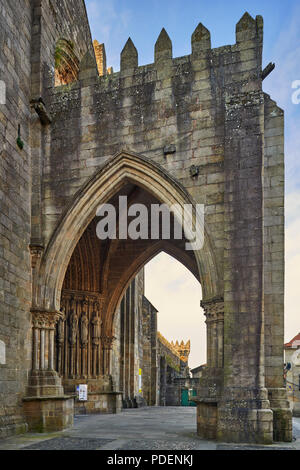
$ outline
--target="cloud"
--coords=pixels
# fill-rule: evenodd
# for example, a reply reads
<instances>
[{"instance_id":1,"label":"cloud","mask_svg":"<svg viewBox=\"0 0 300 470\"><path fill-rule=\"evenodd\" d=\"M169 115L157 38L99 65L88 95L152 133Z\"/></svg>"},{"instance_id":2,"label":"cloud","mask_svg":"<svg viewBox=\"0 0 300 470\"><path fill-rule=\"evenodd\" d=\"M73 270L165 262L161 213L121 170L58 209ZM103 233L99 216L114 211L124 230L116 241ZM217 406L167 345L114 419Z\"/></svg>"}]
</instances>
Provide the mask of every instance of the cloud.
<instances>
[{"instance_id":1,"label":"cloud","mask_svg":"<svg viewBox=\"0 0 300 470\"><path fill-rule=\"evenodd\" d=\"M298 187L300 191L300 160L299 156L300 142L300 134L299 130L300 116L300 104L297 105L292 103L292 95L295 91L292 87L292 83L296 80L300 80L300 30L299 26L300 6L297 4L291 12L289 19L283 26L278 39L274 45L272 52L272 59L276 64L275 70L264 82L264 89L277 103L285 112L285 133L286 189L288 193Z\"/></svg>"},{"instance_id":2,"label":"cloud","mask_svg":"<svg viewBox=\"0 0 300 470\"><path fill-rule=\"evenodd\" d=\"M182 340L186 341L191 340L191 352L189 362L191 368L196 367L206 362L206 331L205 318L200 303L202 297L200 284L190 272L179 262L162 252L146 266L146 286L145 293L147 297L159 311L158 316L158 330L170 341Z\"/></svg>"},{"instance_id":3,"label":"cloud","mask_svg":"<svg viewBox=\"0 0 300 470\"><path fill-rule=\"evenodd\" d=\"M113 66L115 70L119 68L120 54L122 48L119 43L120 38L127 37L127 34L132 16L131 11L128 9L116 4L116 0L88 0L86 1L88 15L92 32L93 38L105 44L108 62L108 66Z\"/></svg>"}]
</instances>

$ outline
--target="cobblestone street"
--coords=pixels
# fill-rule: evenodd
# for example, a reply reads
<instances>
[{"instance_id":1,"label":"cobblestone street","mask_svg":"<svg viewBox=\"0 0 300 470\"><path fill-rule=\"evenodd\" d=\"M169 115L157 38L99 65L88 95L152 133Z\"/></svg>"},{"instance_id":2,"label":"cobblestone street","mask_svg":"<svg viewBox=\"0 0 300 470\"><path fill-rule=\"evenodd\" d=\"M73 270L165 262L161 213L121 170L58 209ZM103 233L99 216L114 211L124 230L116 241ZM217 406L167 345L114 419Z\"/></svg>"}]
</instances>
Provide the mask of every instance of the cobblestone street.
<instances>
[{"instance_id":1,"label":"cobblestone street","mask_svg":"<svg viewBox=\"0 0 300 470\"><path fill-rule=\"evenodd\" d=\"M196 436L196 409L187 407L149 407L149 408L125 410L120 414L114 415L88 415L76 416L73 428L63 432L48 434L28 434L3 440L0 444L0 450L142 450L255 450L291 450L295 449L300 450L300 418L294 418L294 424L293 431L294 439L292 443L279 443L268 446L264 446L225 444L202 440Z\"/></svg>"}]
</instances>

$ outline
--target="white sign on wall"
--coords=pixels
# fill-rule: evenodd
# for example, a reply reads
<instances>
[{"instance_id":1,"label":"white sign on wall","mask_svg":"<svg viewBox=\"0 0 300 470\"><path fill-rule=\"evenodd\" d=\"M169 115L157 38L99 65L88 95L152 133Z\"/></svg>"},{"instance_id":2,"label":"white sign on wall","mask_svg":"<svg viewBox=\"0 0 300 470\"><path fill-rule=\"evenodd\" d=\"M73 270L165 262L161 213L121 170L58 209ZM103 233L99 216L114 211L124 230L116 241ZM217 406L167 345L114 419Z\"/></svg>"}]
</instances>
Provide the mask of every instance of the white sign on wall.
<instances>
[{"instance_id":1,"label":"white sign on wall","mask_svg":"<svg viewBox=\"0 0 300 470\"><path fill-rule=\"evenodd\" d=\"M79 401L87 401L88 399L88 386L84 384L80 385L79 386Z\"/></svg>"},{"instance_id":2,"label":"white sign on wall","mask_svg":"<svg viewBox=\"0 0 300 470\"><path fill-rule=\"evenodd\" d=\"M0 365L5 365L6 363L6 347L4 342L0 340Z\"/></svg>"}]
</instances>

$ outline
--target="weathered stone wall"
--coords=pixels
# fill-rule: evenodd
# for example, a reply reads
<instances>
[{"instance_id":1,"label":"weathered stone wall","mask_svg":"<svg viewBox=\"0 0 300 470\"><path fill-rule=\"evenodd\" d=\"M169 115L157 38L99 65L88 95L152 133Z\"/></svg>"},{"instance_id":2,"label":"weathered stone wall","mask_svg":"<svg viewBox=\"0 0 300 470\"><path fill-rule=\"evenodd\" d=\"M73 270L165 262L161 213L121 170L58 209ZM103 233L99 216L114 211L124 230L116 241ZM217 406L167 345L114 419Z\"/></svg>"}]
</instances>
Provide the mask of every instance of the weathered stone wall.
<instances>
[{"instance_id":1,"label":"weathered stone wall","mask_svg":"<svg viewBox=\"0 0 300 470\"><path fill-rule=\"evenodd\" d=\"M162 340L159 335L158 338L158 355L160 356L164 356L166 359L167 365L169 365L172 369L177 370L178 373L180 373L185 364L181 361L180 357L171 350L166 343L162 341Z\"/></svg>"},{"instance_id":2,"label":"weathered stone wall","mask_svg":"<svg viewBox=\"0 0 300 470\"><path fill-rule=\"evenodd\" d=\"M223 205L224 180L223 171L224 133L222 116L224 112L221 96L224 70L223 55L228 63L232 53L231 47L227 47L186 56L161 62L157 51L157 61L153 64L137 68L123 60L121 72L104 77L99 77L95 66L94 75L82 80L69 86L57 87L47 98L47 106L53 118L50 135L47 141L48 155L44 169L45 196L43 205L44 229L44 240L48 241L59 218L78 189L114 154L124 148L143 154L161 165L173 176L181 182L198 203L205 203L207 227L212 233L220 269L222 269ZM164 50L171 53L171 45L163 33L158 42ZM164 154L164 148L172 144L176 146L175 154ZM200 168L198 176L191 177L190 170L192 164ZM93 67L84 63L80 68ZM213 60L213 71L210 65Z\"/></svg>"},{"instance_id":3,"label":"weathered stone wall","mask_svg":"<svg viewBox=\"0 0 300 470\"><path fill-rule=\"evenodd\" d=\"M0 79L6 84L6 104L0 104L0 192L1 206L0 213L0 340L5 343L6 360L0 364L0 438L11 432L21 431L25 429L22 417L22 396L24 395L27 378L27 372L31 365L30 349L30 325L31 281L30 256L28 247L30 242L30 197L31 193L30 150L30 110L29 105L30 95L31 59L31 15L30 0L10 2L0 0ZM18 128L21 124L21 137L25 147L21 150L17 147Z\"/></svg>"},{"instance_id":4,"label":"weathered stone wall","mask_svg":"<svg viewBox=\"0 0 300 470\"><path fill-rule=\"evenodd\" d=\"M36 113L31 111L30 102L32 98L43 96L43 92L51 77L51 88L54 81L54 53L56 40L62 36L74 41L79 60L89 47L92 52L90 32L83 1L35 1L24 0L10 1L0 0L0 79L6 84L6 104L0 104L0 192L1 204L0 227L1 244L0 249L0 339L5 344L5 362L0 364L0 437L11 433L25 430L22 399L25 393L29 371L32 365L31 350L31 269L29 245L41 243L41 196L42 160L44 156L43 137L44 133ZM17 142L19 125L23 150L18 147Z\"/></svg>"},{"instance_id":5,"label":"weathered stone wall","mask_svg":"<svg viewBox=\"0 0 300 470\"><path fill-rule=\"evenodd\" d=\"M159 378L158 385L160 405L169 406L181 406L181 391L182 387L179 379L187 378L189 377L188 358L189 353L186 358L187 360L182 360L178 350L178 341L175 346L170 343L159 333L157 335L157 351L159 368L158 375Z\"/></svg>"}]
</instances>

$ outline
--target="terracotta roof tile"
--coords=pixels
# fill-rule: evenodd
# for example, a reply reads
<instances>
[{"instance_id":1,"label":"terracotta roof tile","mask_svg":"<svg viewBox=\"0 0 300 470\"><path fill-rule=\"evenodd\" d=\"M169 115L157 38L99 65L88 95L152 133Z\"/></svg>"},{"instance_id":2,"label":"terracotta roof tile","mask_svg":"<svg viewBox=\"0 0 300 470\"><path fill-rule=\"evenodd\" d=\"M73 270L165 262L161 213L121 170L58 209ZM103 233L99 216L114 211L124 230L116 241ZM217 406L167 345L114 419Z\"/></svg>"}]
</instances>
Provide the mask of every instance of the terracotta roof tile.
<instances>
[{"instance_id":1,"label":"terracotta roof tile","mask_svg":"<svg viewBox=\"0 0 300 470\"><path fill-rule=\"evenodd\" d=\"M285 348L299 347L300 345L300 333L298 333L291 341L285 344L284 345Z\"/></svg>"}]
</instances>

